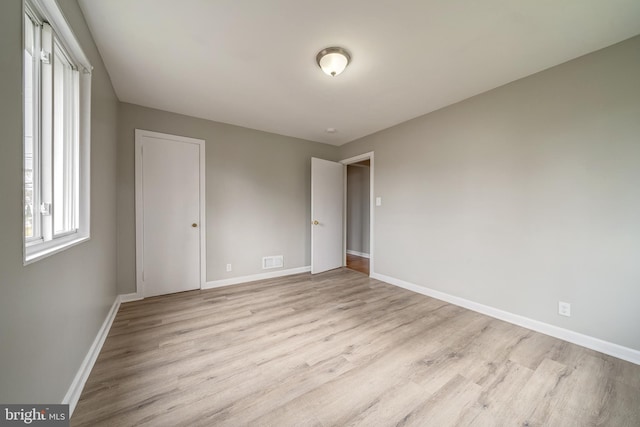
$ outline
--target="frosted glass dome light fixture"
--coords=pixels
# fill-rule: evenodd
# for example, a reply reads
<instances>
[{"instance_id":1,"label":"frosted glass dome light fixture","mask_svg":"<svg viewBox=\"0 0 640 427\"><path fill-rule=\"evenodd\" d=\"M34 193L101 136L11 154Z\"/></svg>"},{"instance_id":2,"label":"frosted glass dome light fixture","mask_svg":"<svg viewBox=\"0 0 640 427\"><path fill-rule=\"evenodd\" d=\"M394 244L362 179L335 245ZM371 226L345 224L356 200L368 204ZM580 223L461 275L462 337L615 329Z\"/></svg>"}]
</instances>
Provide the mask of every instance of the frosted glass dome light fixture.
<instances>
[{"instance_id":1,"label":"frosted glass dome light fixture","mask_svg":"<svg viewBox=\"0 0 640 427\"><path fill-rule=\"evenodd\" d=\"M342 73L349 63L351 58L349 53L344 48L338 47L330 47L322 50L317 54L316 59L318 64L325 74L334 77Z\"/></svg>"}]
</instances>

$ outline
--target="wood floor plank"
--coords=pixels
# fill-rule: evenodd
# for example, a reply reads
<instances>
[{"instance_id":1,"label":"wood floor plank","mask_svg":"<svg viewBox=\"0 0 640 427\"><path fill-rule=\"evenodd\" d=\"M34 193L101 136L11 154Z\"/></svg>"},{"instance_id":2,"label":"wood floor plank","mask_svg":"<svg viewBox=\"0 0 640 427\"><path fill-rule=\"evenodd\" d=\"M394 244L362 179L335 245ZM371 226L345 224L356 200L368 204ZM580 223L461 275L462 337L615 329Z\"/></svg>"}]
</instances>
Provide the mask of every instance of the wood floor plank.
<instances>
[{"instance_id":1,"label":"wood floor plank","mask_svg":"<svg viewBox=\"0 0 640 427\"><path fill-rule=\"evenodd\" d=\"M526 385L533 374L533 371L507 359L507 362L496 364L492 362L486 362L490 369L486 370L483 366L478 371L484 371L481 381L476 381L477 384L482 385L482 392L475 403L467 408L459 421L460 425L481 426L520 425L510 405L512 397L518 394L522 388ZM475 372L468 376L474 377Z\"/></svg>"},{"instance_id":2,"label":"wood floor plank","mask_svg":"<svg viewBox=\"0 0 640 427\"><path fill-rule=\"evenodd\" d=\"M345 268L317 275L303 274L210 290L192 291L122 304L70 422L74 426L322 426L451 425L635 426L640 425L640 367L614 358L418 294L386 284Z\"/></svg>"},{"instance_id":3,"label":"wood floor plank","mask_svg":"<svg viewBox=\"0 0 640 427\"><path fill-rule=\"evenodd\" d=\"M567 377L571 374L568 367L550 359L545 359L538 367L520 391L515 395L513 400L509 403L518 421L519 425L530 426L541 426L548 425L547 421L551 414L551 409L554 405L554 401L558 398L558 394L557 389L562 383L567 381Z\"/></svg>"},{"instance_id":4,"label":"wood floor plank","mask_svg":"<svg viewBox=\"0 0 640 427\"><path fill-rule=\"evenodd\" d=\"M353 270L360 272L364 274L369 275L369 259L357 255L347 254L346 257L346 267Z\"/></svg>"},{"instance_id":5,"label":"wood floor plank","mask_svg":"<svg viewBox=\"0 0 640 427\"><path fill-rule=\"evenodd\" d=\"M335 380L331 381L253 421L249 424L278 425L279 421L288 414L302 413L307 414L313 414L325 425L343 425L369 407L376 401L381 390L386 390L406 381L410 370L411 362L423 356L423 352L433 351L437 343L431 342L425 339L423 334L418 333L400 345L354 369L347 372Z\"/></svg>"},{"instance_id":6,"label":"wood floor plank","mask_svg":"<svg viewBox=\"0 0 640 427\"><path fill-rule=\"evenodd\" d=\"M468 380L461 375L456 375L435 393L402 419L397 425L404 427L414 426L419 427L426 425L441 426L457 426L461 424L461 419L468 408L475 403L481 394L482 388L473 382Z\"/></svg>"}]
</instances>

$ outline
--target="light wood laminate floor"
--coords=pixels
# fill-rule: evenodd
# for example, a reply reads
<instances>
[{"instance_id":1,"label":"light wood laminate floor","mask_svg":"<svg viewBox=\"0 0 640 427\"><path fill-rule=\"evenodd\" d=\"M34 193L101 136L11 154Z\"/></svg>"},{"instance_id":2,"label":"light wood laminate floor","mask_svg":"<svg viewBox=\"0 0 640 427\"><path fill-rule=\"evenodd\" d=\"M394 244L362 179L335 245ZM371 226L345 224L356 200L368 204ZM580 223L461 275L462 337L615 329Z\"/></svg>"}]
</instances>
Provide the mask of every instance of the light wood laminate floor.
<instances>
[{"instance_id":1,"label":"light wood laminate floor","mask_svg":"<svg viewBox=\"0 0 640 427\"><path fill-rule=\"evenodd\" d=\"M70 424L77 426L394 426L640 426L640 367L627 362L374 280L345 268L314 276L306 274L203 291L193 291L123 304L86 385Z\"/></svg>"}]
</instances>

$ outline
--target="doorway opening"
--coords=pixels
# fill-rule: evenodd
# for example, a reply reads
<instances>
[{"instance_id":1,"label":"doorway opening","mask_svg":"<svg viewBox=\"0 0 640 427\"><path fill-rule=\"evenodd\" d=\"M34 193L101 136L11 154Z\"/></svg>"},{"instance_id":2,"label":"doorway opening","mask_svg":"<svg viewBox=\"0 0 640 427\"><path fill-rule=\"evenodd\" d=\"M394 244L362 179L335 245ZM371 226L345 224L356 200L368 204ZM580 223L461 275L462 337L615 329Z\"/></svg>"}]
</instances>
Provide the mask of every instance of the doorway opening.
<instances>
[{"instance_id":1,"label":"doorway opening","mask_svg":"<svg viewBox=\"0 0 640 427\"><path fill-rule=\"evenodd\" d=\"M345 229L346 239L346 267L363 273L369 275L370 244L369 239L369 232L370 214L369 210L370 200L370 160L367 159L362 161L346 165L346 225Z\"/></svg>"},{"instance_id":2,"label":"doorway opening","mask_svg":"<svg viewBox=\"0 0 640 427\"><path fill-rule=\"evenodd\" d=\"M373 153L372 152L341 161L345 165L344 240L344 265L348 268L369 275L373 270L372 265L373 229Z\"/></svg>"}]
</instances>

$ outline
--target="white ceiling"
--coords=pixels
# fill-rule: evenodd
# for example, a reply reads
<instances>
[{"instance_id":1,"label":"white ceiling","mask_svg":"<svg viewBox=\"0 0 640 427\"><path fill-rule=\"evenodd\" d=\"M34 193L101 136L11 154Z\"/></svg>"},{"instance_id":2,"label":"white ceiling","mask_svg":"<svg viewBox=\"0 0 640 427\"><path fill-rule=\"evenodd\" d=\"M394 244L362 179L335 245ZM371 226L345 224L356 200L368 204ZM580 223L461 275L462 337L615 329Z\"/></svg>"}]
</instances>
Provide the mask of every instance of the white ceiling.
<instances>
[{"instance_id":1,"label":"white ceiling","mask_svg":"<svg viewBox=\"0 0 640 427\"><path fill-rule=\"evenodd\" d=\"M79 0L120 101L315 141L340 145L604 47L640 34L640 0L279 0ZM321 72L314 59L318 51L329 46L342 46L351 52L352 62L342 75L330 77ZM337 133L327 133L326 128L337 128Z\"/></svg>"}]
</instances>

